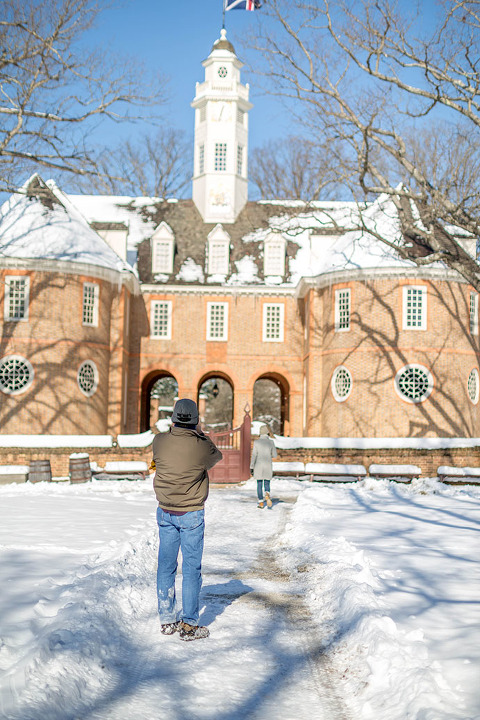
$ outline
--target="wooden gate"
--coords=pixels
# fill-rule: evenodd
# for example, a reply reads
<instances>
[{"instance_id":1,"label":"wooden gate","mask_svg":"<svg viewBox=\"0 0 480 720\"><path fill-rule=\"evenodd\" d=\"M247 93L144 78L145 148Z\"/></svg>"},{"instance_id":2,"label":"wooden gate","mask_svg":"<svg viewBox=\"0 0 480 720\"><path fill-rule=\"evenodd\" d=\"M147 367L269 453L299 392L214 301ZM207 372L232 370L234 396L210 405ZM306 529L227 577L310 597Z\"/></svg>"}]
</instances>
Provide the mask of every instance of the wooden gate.
<instances>
[{"instance_id":1,"label":"wooden gate","mask_svg":"<svg viewBox=\"0 0 480 720\"><path fill-rule=\"evenodd\" d=\"M236 483L247 480L250 475L251 429L251 418L249 414L249 406L245 406L245 415L242 425L231 430L219 433L209 433L209 436L215 444L221 451L224 458L209 471L209 478L211 483L220 484L229 484Z\"/></svg>"}]
</instances>

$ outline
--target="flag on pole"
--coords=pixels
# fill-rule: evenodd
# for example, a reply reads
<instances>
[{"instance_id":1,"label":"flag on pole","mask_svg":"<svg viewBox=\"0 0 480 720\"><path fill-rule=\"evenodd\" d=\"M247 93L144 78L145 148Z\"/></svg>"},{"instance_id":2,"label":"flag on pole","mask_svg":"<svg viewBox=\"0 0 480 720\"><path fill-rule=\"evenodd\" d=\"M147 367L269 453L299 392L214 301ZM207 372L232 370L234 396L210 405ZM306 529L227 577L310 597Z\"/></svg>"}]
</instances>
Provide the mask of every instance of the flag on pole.
<instances>
[{"instance_id":1,"label":"flag on pole","mask_svg":"<svg viewBox=\"0 0 480 720\"><path fill-rule=\"evenodd\" d=\"M260 0L224 0L224 9L228 11L229 10L235 10L233 9L253 11L260 8L261 4Z\"/></svg>"}]
</instances>

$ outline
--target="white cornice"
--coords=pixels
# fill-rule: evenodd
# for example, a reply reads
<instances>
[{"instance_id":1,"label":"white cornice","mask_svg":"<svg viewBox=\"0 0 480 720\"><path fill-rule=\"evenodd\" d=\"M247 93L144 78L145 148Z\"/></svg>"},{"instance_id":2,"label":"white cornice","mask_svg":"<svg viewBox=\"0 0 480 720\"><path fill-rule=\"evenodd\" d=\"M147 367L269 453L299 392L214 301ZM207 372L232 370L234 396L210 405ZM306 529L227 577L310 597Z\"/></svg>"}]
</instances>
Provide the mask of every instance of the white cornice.
<instances>
[{"instance_id":1,"label":"white cornice","mask_svg":"<svg viewBox=\"0 0 480 720\"><path fill-rule=\"evenodd\" d=\"M127 270L119 271L113 269L87 263L75 263L59 260L46 259L6 258L0 258L0 268L13 269L18 269L42 272L61 273L75 275L85 275L106 281L115 284L122 283L133 294L137 295L140 294L140 283L135 275Z\"/></svg>"},{"instance_id":2,"label":"white cornice","mask_svg":"<svg viewBox=\"0 0 480 720\"><path fill-rule=\"evenodd\" d=\"M178 295L182 294L213 295L264 295L279 296L281 295L293 297L295 292L295 287L253 285L245 286L240 285L230 286L208 285L200 285L196 284L188 285L177 285L141 284L141 290L142 294L174 294Z\"/></svg>"},{"instance_id":3,"label":"white cornice","mask_svg":"<svg viewBox=\"0 0 480 720\"><path fill-rule=\"evenodd\" d=\"M446 281L452 281L463 284L469 284L457 272L446 268L410 267L412 268L402 267L390 268L373 268L345 270L331 272L312 277L305 277L301 279L295 289L295 298L303 298L310 288L322 289L336 283L341 283L354 281L361 282L378 279L386 279L415 278L427 280Z\"/></svg>"}]
</instances>

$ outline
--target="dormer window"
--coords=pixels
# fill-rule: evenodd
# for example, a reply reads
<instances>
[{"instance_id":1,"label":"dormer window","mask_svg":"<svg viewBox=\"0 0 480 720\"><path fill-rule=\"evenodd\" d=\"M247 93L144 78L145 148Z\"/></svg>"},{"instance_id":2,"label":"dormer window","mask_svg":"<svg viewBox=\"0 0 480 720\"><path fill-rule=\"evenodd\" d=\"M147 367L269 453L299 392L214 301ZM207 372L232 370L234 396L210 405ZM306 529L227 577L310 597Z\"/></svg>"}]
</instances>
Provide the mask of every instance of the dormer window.
<instances>
[{"instance_id":1,"label":"dormer window","mask_svg":"<svg viewBox=\"0 0 480 720\"><path fill-rule=\"evenodd\" d=\"M230 237L224 230L221 224L218 224L211 232L208 237L208 257L207 262L209 275L227 275L229 270L229 259Z\"/></svg>"},{"instance_id":2,"label":"dormer window","mask_svg":"<svg viewBox=\"0 0 480 720\"><path fill-rule=\"evenodd\" d=\"M173 271L174 247L175 240L174 235L170 227L163 221L155 231L151 239L152 259L152 273L171 274Z\"/></svg>"},{"instance_id":3,"label":"dormer window","mask_svg":"<svg viewBox=\"0 0 480 720\"><path fill-rule=\"evenodd\" d=\"M266 238L264 245L264 276L284 276L285 272L285 239L278 235L271 235Z\"/></svg>"}]
</instances>

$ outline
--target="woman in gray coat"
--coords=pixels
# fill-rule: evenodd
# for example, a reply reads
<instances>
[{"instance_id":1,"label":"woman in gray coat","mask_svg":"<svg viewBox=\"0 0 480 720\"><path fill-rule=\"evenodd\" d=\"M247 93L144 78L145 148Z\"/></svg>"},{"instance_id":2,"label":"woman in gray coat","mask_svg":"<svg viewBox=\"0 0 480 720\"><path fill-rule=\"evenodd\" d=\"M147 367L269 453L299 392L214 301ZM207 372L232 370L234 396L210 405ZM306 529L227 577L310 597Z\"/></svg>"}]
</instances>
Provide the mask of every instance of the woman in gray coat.
<instances>
[{"instance_id":1,"label":"woman in gray coat","mask_svg":"<svg viewBox=\"0 0 480 720\"><path fill-rule=\"evenodd\" d=\"M270 481L273 474L272 459L278 455L273 441L268 435L268 430L264 424L260 429L260 437L254 442L250 466L251 472L253 476L257 481L258 508L264 508L264 489L266 503L268 508L272 508L272 501L270 495Z\"/></svg>"}]
</instances>

